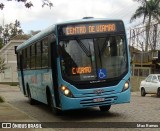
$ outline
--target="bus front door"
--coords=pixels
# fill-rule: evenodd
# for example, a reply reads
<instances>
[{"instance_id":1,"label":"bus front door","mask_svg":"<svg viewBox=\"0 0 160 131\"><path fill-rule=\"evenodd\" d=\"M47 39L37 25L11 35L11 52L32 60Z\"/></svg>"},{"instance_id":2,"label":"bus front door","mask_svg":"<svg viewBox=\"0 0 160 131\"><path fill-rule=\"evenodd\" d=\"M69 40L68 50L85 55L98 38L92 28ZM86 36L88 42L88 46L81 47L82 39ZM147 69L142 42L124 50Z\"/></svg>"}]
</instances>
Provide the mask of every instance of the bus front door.
<instances>
[{"instance_id":1,"label":"bus front door","mask_svg":"<svg viewBox=\"0 0 160 131\"><path fill-rule=\"evenodd\" d=\"M24 80L23 66L22 58L23 59L22 54L20 54L20 55L20 59L19 57L20 61L20 71L21 75L22 87L24 95L26 95L25 85Z\"/></svg>"}]
</instances>

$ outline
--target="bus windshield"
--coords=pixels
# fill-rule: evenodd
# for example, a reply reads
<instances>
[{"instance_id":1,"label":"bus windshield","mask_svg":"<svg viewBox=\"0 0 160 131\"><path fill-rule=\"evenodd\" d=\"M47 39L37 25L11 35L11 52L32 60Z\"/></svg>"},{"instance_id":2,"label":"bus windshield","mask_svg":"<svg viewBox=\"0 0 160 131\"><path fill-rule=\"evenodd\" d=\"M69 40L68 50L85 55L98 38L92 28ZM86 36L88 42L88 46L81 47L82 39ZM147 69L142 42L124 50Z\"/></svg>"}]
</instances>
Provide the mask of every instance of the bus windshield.
<instances>
[{"instance_id":1,"label":"bus windshield","mask_svg":"<svg viewBox=\"0 0 160 131\"><path fill-rule=\"evenodd\" d=\"M59 45L60 49L60 56L61 68L62 76L63 76L73 81L87 81L104 80L117 77L123 74L127 69L126 70L127 64L127 51L125 43L125 37L122 35L118 36L110 36L106 37L81 39L74 37L74 39L60 41Z\"/></svg>"}]
</instances>

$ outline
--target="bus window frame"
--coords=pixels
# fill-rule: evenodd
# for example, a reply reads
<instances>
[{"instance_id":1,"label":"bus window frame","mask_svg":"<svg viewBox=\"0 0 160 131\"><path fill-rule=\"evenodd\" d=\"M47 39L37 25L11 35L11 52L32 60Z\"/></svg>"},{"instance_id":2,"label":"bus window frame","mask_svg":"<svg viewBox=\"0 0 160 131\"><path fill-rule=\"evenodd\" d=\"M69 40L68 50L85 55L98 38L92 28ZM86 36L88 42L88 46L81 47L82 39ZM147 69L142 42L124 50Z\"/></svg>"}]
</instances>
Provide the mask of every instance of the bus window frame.
<instances>
[{"instance_id":1,"label":"bus window frame","mask_svg":"<svg viewBox=\"0 0 160 131\"><path fill-rule=\"evenodd\" d=\"M27 62L26 64L27 60L27 53L25 48L23 51L22 49L22 59L23 57L22 62L23 66L22 64L23 70L26 70Z\"/></svg>"},{"instance_id":2,"label":"bus window frame","mask_svg":"<svg viewBox=\"0 0 160 131\"><path fill-rule=\"evenodd\" d=\"M36 67L35 63L36 64L35 61L36 63L36 44L35 43L31 45L30 48L31 49L30 54L30 69L35 69ZM33 59L33 61L31 60ZM33 63L31 62L35 62Z\"/></svg>"},{"instance_id":3,"label":"bus window frame","mask_svg":"<svg viewBox=\"0 0 160 131\"><path fill-rule=\"evenodd\" d=\"M30 67L30 63L31 51L30 46L28 46L27 48L26 46L27 54L26 66L26 70L32 69Z\"/></svg>"},{"instance_id":4,"label":"bus window frame","mask_svg":"<svg viewBox=\"0 0 160 131\"><path fill-rule=\"evenodd\" d=\"M42 42L41 41L37 41L36 44L36 69L41 69L42 67ZM40 62L39 65L40 65L39 67L37 63L38 59L38 56L40 58ZM40 56L38 53L38 48L37 50L38 47L38 43L39 44L40 50L39 54L40 52Z\"/></svg>"},{"instance_id":5,"label":"bus window frame","mask_svg":"<svg viewBox=\"0 0 160 131\"><path fill-rule=\"evenodd\" d=\"M41 40L41 50L42 48L41 52L42 50L41 55L41 67L42 69L49 68L49 39L48 38L49 36L46 37ZM42 43L44 42L47 41L47 48L47 53L42 52L44 51L43 48L43 44L46 44L46 43ZM46 57L47 55L46 59L47 57L47 63L46 65L43 65L43 61L46 61L46 60L43 60L43 55L44 55L47 54Z\"/></svg>"}]
</instances>

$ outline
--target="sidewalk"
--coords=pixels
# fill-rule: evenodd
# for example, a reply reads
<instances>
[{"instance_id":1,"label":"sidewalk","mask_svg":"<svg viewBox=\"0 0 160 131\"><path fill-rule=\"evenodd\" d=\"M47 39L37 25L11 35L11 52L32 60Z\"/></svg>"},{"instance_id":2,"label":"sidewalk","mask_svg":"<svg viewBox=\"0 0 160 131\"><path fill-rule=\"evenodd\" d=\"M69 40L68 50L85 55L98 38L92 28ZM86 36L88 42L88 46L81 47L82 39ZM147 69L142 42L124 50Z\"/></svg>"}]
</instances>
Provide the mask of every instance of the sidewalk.
<instances>
[{"instance_id":1,"label":"sidewalk","mask_svg":"<svg viewBox=\"0 0 160 131\"><path fill-rule=\"evenodd\" d=\"M14 98L13 96L17 94L15 93L20 91L19 87L12 86L1 84L0 85L0 96L5 99L3 100L6 102L0 103L0 127L2 127L2 123L7 123L14 122L12 123L19 122L17 123L22 122L27 123L27 122L31 123L34 122L38 122L39 124L39 121L26 113L17 108L13 105L8 102L13 101L15 101L17 99L16 96ZM3 131L12 130L17 131L21 130L26 131L55 131L55 129L49 128L43 128L39 129L41 128L35 129L37 128L32 128L28 129L30 128L24 129L26 128L20 129L16 128L12 129L4 129L0 128L0 131L2 130ZM11 92L12 96L7 94L9 93ZM26 108L28 108L27 106Z\"/></svg>"},{"instance_id":2,"label":"sidewalk","mask_svg":"<svg viewBox=\"0 0 160 131\"><path fill-rule=\"evenodd\" d=\"M0 84L0 96L5 99L3 100L6 102L0 103L0 122L39 122L35 120L35 119L28 115L24 112L22 111L10 104L8 102L9 99L13 99L13 96L12 98L8 98L7 96L7 100L5 94L7 92L15 92L19 91L19 88L12 86Z\"/></svg>"},{"instance_id":3,"label":"sidewalk","mask_svg":"<svg viewBox=\"0 0 160 131\"><path fill-rule=\"evenodd\" d=\"M34 122L40 122L38 121L25 113L14 107L8 103L4 102L5 103L0 103L0 124L5 123L25 122L23 123L27 122L31 123ZM6 131L9 130L17 131L21 130L26 131L55 131L55 129L51 128L29 128L31 129L27 128L28 129L22 128L15 128L15 127L11 129L5 128L7 129L1 128L0 128L0 130ZM0 125L0 127L2 127L2 125Z\"/></svg>"},{"instance_id":4,"label":"sidewalk","mask_svg":"<svg viewBox=\"0 0 160 131\"><path fill-rule=\"evenodd\" d=\"M5 103L0 103L0 122L39 122L33 118L32 117L27 115L27 114L12 106L11 104L4 102Z\"/></svg>"},{"instance_id":5,"label":"sidewalk","mask_svg":"<svg viewBox=\"0 0 160 131\"><path fill-rule=\"evenodd\" d=\"M4 123L8 122L10 123L11 122L15 123L13 122L39 122L33 118L30 116L29 116L23 112L14 107L8 103L6 102L3 103L0 103L0 123L3 124L2 123L6 124ZM0 127L2 127L1 129L0 130L13 130L17 131L19 130L34 131L39 129L14 129L16 128L12 129L5 128L4 129L1 124Z\"/></svg>"}]
</instances>

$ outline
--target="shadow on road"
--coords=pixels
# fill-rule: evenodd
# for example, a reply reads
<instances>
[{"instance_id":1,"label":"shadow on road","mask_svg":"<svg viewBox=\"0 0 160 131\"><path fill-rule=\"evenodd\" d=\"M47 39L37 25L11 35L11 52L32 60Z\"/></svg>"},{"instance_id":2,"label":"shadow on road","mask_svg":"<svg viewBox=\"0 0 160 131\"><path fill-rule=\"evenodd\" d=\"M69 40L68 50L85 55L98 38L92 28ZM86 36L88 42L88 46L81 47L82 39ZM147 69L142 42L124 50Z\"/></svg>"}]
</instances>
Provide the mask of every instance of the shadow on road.
<instances>
[{"instance_id":1,"label":"shadow on road","mask_svg":"<svg viewBox=\"0 0 160 131\"><path fill-rule=\"evenodd\" d=\"M31 105L34 106L38 109L47 114L49 114L53 116L53 117L57 117L60 121L90 121L90 120L94 121L94 118L96 122L97 119L102 119L117 117L121 117L119 116L123 115L116 112L112 112L112 106L110 110L111 111L105 112L101 112L98 107L96 108L97 107L91 108L79 109L73 110L65 111L64 110L62 114L58 116L51 112L51 111L48 106L42 103L39 103L35 105ZM27 104L29 104L28 100L27 102L26 100Z\"/></svg>"},{"instance_id":2,"label":"shadow on road","mask_svg":"<svg viewBox=\"0 0 160 131\"><path fill-rule=\"evenodd\" d=\"M67 121L65 120L69 121L73 121L88 120L92 120L92 122L95 118L95 121L100 118L103 119L104 117L104 119L108 118L112 117L111 118L115 117L119 117L121 114L116 113L111 111L106 112L102 112L98 109L100 108L88 108L84 109L81 109L77 110L65 111L63 114L65 115L61 116L61 119Z\"/></svg>"}]
</instances>

